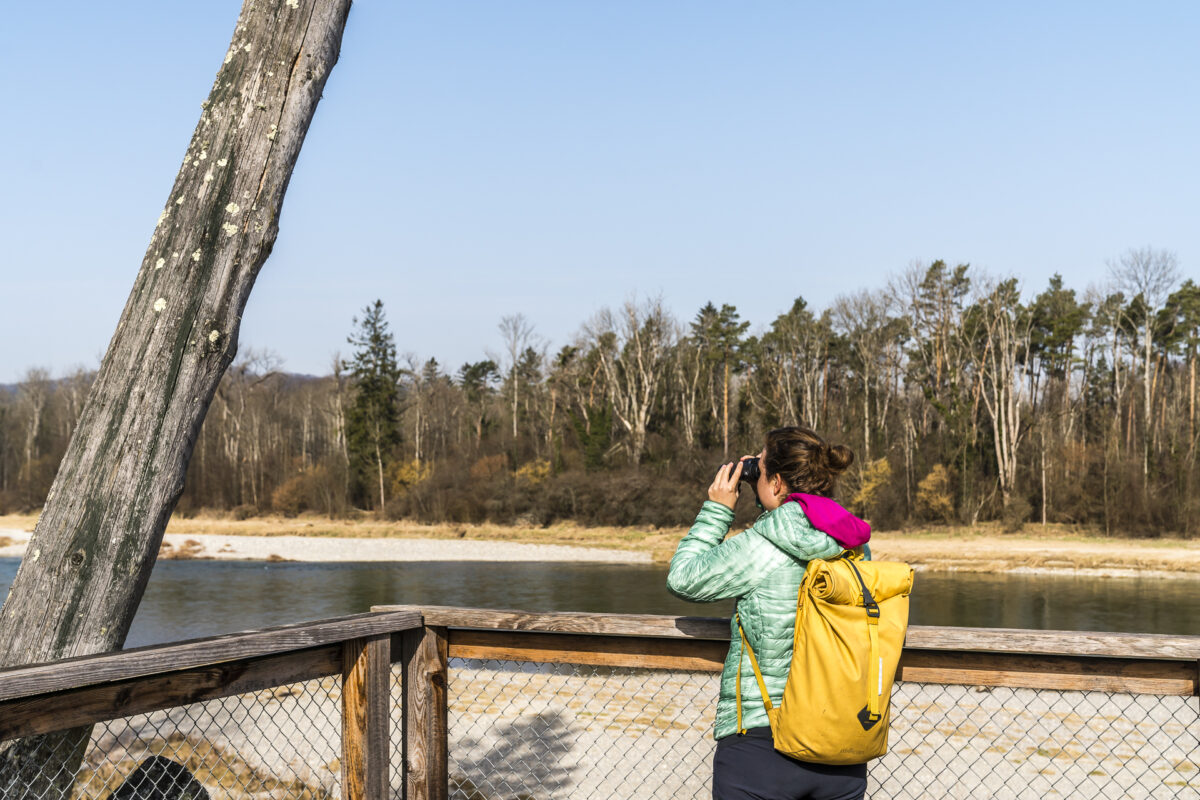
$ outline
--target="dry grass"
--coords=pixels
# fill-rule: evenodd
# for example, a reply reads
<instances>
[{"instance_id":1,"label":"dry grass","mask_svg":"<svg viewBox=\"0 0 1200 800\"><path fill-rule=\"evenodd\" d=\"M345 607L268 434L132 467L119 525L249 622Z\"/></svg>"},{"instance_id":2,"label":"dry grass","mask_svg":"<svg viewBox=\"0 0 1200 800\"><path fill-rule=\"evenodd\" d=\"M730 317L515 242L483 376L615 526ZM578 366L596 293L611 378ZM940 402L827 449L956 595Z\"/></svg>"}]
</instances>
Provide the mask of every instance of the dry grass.
<instances>
[{"instance_id":1,"label":"dry grass","mask_svg":"<svg viewBox=\"0 0 1200 800\"><path fill-rule=\"evenodd\" d=\"M38 514L6 514L0 516L0 529L32 531L37 520Z\"/></svg>"},{"instance_id":2,"label":"dry grass","mask_svg":"<svg viewBox=\"0 0 1200 800\"><path fill-rule=\"evenodd\" d=\"M11 537L4 536L0 536L0 548L6 547L12 545L14 541Z\"/></svg>"},{"instance_id":3,"label":"dry grass","mask_svg":"<svg viewBox=\"0 0 1200 800\"><path fill-rule=\"evenodd\" d=\"M999 573L1015 571L1085 571L1113 575L1150 572L1169 574L1200 574L1200 541L1176 539L1128 539L1108 538L1063 526L1029 526L1021 534L1003 534L997 524L973 527L878 533L871 538L875 557L906 561L924 569Z\"/></svg>"},{"instance_id":4,"label":"dry grass","mask_svg":"<svg viewBox=\"0 0 1200 800\"><path fill-rule=\"evenodd\" d=\"M203 545L199 542L193 539L188 539L177 548L170 543L164 541L160 546L158 557L160 559L177 560L191 560L203 557Z\"/></svg>"}]
</instances>

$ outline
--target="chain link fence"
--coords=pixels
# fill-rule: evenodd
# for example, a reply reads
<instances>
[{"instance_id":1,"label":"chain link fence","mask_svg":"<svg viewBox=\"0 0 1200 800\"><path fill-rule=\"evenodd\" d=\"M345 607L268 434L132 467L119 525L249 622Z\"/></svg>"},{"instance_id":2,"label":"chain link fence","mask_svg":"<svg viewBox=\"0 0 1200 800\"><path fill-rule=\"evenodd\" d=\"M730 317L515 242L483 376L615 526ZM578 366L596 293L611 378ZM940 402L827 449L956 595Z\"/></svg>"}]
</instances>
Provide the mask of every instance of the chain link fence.
<instances>
[{"instance_id":1,"label":"chain link fence","mask_svg":"<svg viewBox=\"0 0 1200 800\"><path fill-rule=\"evenodd\" d=\"M690 798L710 795L708 776L713 746L711 738L717 682L714 674L494 661L458 661L452 659L449 680L449 749L451 799L462 800L587 797Z\"/></svg>"},{"instance_id":2,"label":"chain link fence","mask_svg":"<svg viewBox=\"0 0 1200 800\"><path fill-rule=\"evenodd\" d=\"M452 659L449 677L449 753L451 800L529 800L533 798L652 798L686 800L711 798L712 729L719 679L715 673L686 672ZM1200 800L1200 714L1195 697L1187 697L897 683L893 698L890 752L869 767L868 798L893 798L1182 798Z\"/></svg>"},{"instance_id":3,"label":"chain link fence","mask_svg":"<svg viewBox=\"0 0 1200 800\"><path fill-rule=\"evenodd\" d=\"M202 789L211 800L255 798L275 800L329 800L340 797L341 707L341 676L324 678L97 723L86 743L81 764L74 776L42 775L44 787L33 794L40 800L99 800L162 796L200 799ZM73 746L69 738L50 736L42 739L47 756ZM43 759L48 765L65 760L61 757ZM166 759L186 767L187 773L167 763ZM13 786L0 793L7 797L18 787ZM124 783L122 793L113 794Z\"/></svg>"},{"instance_id":4,"label":"chain link fence","mask_svg":"<svg viewBox=\"0 0 1200 800\"><path fill-rule=\"evenodd\" d=\"M454 800L548 800L552 798L650 798L687 800L711 797L712 727L719 681L717 673L452 658L448 675L448 744L450 797ZM1196 697L900 683L893 694L890 752L869 767L869 798L1178 798L1200 800L1200 713ZM120 800L148 795L129 792L132 784L173 788L174 796L192 800L197 786L213 800L240 798L323 800L341 797L341 677L337 675L95 724L83 750L82 764L74 776L43 776L46 784L65 788L35 794L38 800ZM401 667L393 665L390 696L391 796L403 797ZM46 738L46 746L72 746L67 739ZM166 759L185 766L189 773L173 772ZM124 782L127 794L113 794Z\"/></svg>"}]
</instances>

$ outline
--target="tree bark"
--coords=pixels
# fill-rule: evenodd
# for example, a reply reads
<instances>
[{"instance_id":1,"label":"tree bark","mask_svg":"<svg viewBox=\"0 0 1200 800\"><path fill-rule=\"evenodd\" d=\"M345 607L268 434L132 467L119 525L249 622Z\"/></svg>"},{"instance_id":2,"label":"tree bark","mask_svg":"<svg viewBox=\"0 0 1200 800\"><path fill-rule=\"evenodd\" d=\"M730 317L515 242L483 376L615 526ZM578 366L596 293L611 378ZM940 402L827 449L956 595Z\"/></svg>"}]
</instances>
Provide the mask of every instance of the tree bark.
<instances>
[{"instance_id":1,"label":"tree bark","mask_svg":"<svg viewBox=\"0 0 1200 800\"><path fill-rule=\"evenodd\" d=\"M1151 447L1152 402L1153 387L1151 374L1152 338L1153 327L1152 323L1151 310L1147 305L1144 340L1143 373L1144 404L1143 413L1143 492L1145 497L1149 498L1149 480L1148 476L1149 454ZM1150 298L1146 297L1148 303Z\"/></svg>"},{"instance_id":2,"label":"tree bark","mask_svg":"<svg viewBox=\"0 0 1200 800\"><path fill-rule=\"evenodd\" d=\"M1190 377L1189 382L1190 386L1189 395L1189 454L1194 446L1195 438L1195 419L1196 397L1196 357L1194 352L1189 354L1189 369Z\"/></svg>"},{"instance_id":3,"label":"tree bark","mask_svg":"<svg viewBox=\"0 0 1200 800\"><path fill-rule=\"evenodd\" d=\"M287 0L273 4L245 0L231 41L133 286L0 617L0 666L41 662L114 650L122 645L152 569L165 526L182 491L186 469L201 424L221 377L236 353L241 316L256 277L277 236L279 213L289 179L330 70L336 62L351 0ZM58 744L24 740L0 753L0 795L11 799L51 788L30 779L33 773L56 775L57 794L67 796L88 728L60 735ZM43 763L47 743L59 748L48 770Z\"/></svg>"},{"instance_id":4,"label":"tree bark","mask_svg":"<svg viewBox=\"0 0 1200 800\"><path fill-rule=\"evenodd\" d=\"M730 369L728 357L724 361L723 394L723 457L727 458L729 450L729 376Z\"/></svg>"}]
</instances>

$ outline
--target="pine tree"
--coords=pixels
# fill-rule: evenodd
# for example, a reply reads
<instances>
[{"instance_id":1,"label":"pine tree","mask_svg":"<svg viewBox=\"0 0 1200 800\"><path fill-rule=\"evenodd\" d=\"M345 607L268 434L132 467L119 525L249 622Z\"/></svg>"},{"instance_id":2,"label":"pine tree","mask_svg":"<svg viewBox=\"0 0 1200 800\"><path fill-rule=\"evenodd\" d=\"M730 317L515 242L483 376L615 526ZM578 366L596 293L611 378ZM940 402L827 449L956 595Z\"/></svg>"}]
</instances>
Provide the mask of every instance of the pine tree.
<instances>
[{"instance_id":1,"label":"pine tree","mask_svg":"<svg viewBox=\"0 0 1200 800\"><path fill-rule=\"evenodd\" d=\"M726 458L729 452L729 398L731 373L739 372L745 363L742 354L743 339L750 323L741 321L735 306L724 303L719 310L710 301L698 313L692 324L693 338L704 347L711 362L721 365L720 377L722 384L722 415L723 453Z\"/></svg>"},{"instance_id":2,"label":"pine tree","mask_svg":"<svg viewBox=\"0 0 1200 800\"><path fill-rule=\"evenodd\" d=\"M356 317L352 322L358 328L347 340L355 348L353 358L345 364L351 374L355 389L354 397L346 416L347 440L354 493L364 499L374 492L366 487L378 480L379 511L386 511L385 473L400 440L399 389L400 369L398 365L394 339L388 328L381 299L365 308L361 321Z\"/></svg>"},{"instance_id":3,"label":"pine tree","mask_svg":"<svg viewBox=\"0 0 1200 800\"><path fill-rule=\"evenodd\" d=\"M488 403L495 392L495 387L500 379L499 367L494 360L489 359L483 361L463 364L458 373L458 381L471 413L472 426L475 436L475 448L481 447L484 430L488 426L487 409Z\"/></svg>"}]
</instances>

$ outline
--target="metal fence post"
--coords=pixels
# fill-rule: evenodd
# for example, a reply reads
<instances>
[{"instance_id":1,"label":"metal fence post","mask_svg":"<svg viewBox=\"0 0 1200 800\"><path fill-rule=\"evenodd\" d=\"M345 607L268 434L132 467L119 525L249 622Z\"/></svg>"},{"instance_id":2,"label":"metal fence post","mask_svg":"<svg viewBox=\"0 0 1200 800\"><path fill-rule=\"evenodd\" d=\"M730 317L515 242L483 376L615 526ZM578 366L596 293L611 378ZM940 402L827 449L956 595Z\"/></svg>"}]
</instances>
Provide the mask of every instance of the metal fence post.
<instances>
[{"instance_id":1,"label":"metal fence post","mask_svg":"<svg viewBox=\"0 0 1200 800\"><path fill-rule=\"evenodd\" d=\"M344 800L387 800L390 792L389 765L390 683L391 669L391 634L348 640L343 645L342 706L342 740L341 773Z\"/></svg>"},{"instance_id":2,"label":"metal fence post","mask_svg":"<svg viewBox=\"0 0 1200 800\"><path fill-rule=\"evenodd\" d=\"M447 691L448 638L446 627L427 626L422 629L406 631L402 634L403 690L403 732L404 800L448 800Z\"/></svg>"}]
</instances>

